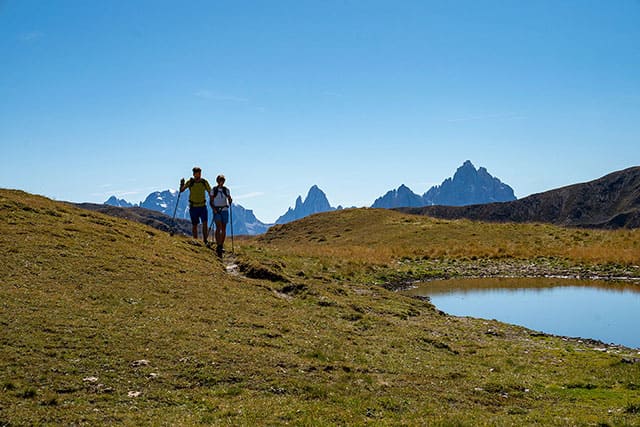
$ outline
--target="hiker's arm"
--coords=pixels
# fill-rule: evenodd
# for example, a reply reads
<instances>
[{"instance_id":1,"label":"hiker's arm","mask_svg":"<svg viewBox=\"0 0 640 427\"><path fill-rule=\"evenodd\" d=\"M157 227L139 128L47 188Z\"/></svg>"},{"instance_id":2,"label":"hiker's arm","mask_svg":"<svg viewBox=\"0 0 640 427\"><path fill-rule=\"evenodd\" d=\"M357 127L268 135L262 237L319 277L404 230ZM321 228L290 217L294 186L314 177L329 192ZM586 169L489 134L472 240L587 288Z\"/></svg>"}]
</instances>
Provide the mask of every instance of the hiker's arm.
<instances>
[{"instance_id":1,"label":"hiker's arm","mask_svg":"<svg viewBox=\"0 0 640 427\"><path fill-rule=\"evenodd\" d=\"M187 187L187 186L183 177L180 182L180 188L179 192L182 193Z\"/></svg>"}]
</instances>

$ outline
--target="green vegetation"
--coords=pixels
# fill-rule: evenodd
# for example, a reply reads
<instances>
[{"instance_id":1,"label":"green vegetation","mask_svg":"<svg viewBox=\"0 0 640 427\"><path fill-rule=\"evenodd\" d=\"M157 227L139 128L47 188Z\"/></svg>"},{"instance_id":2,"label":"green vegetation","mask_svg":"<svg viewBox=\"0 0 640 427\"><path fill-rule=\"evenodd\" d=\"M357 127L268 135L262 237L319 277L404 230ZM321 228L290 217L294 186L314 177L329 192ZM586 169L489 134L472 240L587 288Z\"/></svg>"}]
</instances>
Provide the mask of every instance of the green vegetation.
<instances>
[{"instance_id":1,"label":"green vegetation","mask_svg":"<svg viewBox=\"0 0 640 427\"><path fill-rule=\"evenodd\" d=\"M379 286L414 278L466 275L499 274L501 269L529 266L638 276L640 234L636 231L571 230L541 225L503 225L436 220L377 210L352 210L315 216L274 229L262 238L235 240L241 275L228 274L211 251L188 238L173 237L142 225L86 211L21 192L0 190L0 426L41 424L266 425L518 425L527 424L576 425L636 425L640 423L640 366L637 351L612 347L604 350L589 344L542 335L500 322L443 316L427 302L409 298Z\"/></svg>"}]
</instances>

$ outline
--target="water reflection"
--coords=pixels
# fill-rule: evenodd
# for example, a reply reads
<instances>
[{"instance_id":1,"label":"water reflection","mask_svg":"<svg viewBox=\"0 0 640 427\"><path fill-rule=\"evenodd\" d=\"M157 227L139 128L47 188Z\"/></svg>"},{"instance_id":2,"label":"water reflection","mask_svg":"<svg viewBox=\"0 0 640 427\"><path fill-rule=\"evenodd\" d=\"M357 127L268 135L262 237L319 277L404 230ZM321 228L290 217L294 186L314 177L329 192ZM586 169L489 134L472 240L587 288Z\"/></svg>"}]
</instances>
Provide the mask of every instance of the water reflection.
<instances>
[{"instance_id":1,"label":"water reflection","mask_svg":"<svg viewBox=\"0 0 640 427\"><path fill-rule=\"evenodd\" d=\"M597 339L605 342L640 348L640 286L621 283L586 281L567 279L467 279L429 282L407 292L411 295L429 296L438 309L453 315L493 319L524 326L536 330L559 335Z\"/></svg>"}]
</instances>

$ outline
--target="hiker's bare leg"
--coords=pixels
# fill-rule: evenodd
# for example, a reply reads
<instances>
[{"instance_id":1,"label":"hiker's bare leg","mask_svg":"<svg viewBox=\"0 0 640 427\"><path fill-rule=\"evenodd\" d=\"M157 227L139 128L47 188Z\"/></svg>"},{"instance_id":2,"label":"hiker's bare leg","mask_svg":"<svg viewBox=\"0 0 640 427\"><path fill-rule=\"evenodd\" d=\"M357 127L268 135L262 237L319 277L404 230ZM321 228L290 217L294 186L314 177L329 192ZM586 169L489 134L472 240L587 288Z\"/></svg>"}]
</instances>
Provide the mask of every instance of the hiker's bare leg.
<instances>
[{"instance_id":1,"label":"hiker's bare leg","mask_svg":"<svg viewBox=\"0 0 640 427\"><path fill-rule=\"evenodd\" d=\"M220 229L221 233L220 234L221 245L224 244L226 237L226 224L224 225L222 225Z\"/></svg>"},{"instance_id":2,"label":"hiker's bare leg","mask_svg":"<svg viewBox=\"0 0 640 427\"><path fill-rule=\"evenodd\" d=\"M197 224L193 224L195 225L192 225L192 234L194 239L197 239L198 237L198 228Z\"/></svg>"},{"instance_id":3,"label":"hiker's bare leg","mask_svg":"<svg viewBox=\"0 0 640 427\"><path fill-rule=\"evenodd\" d=\"M207 222L203 222L202 225L202 227L203 239L206 244L208 240L208 226Z\"/></svg>"},{"instance_id":4,"label":"hiker's bare leg","mask_svg":"<svg viewBox=\"0 0 640 427\"><path fill-rule=\"evenodd\" d=\"M216 244L220 246L224 243L224 239L222 233L222 232L224 228L221 221L216 221L215 237L216 243Z\"/></svg>"}]
</instances>

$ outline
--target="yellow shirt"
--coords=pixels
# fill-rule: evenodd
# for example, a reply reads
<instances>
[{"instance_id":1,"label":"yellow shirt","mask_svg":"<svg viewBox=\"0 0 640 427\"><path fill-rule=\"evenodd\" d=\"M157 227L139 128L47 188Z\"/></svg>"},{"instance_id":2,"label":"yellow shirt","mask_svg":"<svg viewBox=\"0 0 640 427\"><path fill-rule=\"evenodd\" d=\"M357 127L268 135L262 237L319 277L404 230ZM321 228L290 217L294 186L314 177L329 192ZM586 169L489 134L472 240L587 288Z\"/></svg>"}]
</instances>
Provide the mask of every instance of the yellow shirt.
<instances>
[{"instance_id":1,"label":"yellow shirt","mask_svg":"<svg viewBox=\"0 0 640 427\"><path fill-rule=\"evenodd\" d=\"M211 188L209 184L206 179L202 178L198 181L192 178L185 184L185 188L189 188L190 192L189 200L190 202L190 207L202 207L206 206L206 199L205 194L210 192Z\"/></svg>"}]
</instances>

